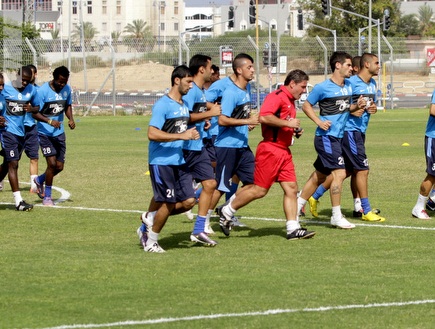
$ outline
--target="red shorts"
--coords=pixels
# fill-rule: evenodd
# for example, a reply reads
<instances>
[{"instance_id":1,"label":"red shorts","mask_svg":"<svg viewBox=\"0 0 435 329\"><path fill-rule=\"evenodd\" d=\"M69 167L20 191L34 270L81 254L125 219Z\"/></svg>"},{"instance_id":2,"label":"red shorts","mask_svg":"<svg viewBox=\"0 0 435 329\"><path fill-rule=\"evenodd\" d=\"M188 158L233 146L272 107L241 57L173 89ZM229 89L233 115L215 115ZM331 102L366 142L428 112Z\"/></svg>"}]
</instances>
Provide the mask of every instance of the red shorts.
<instances>
[{"instance_id":1,"label":"red shorts","mask_svg":"<svg viewBox=\"0 0 435 329\"><path fill-rule=\"evenodd\" d=\"M255 161L254 184L264 188L268 189L272 186L274 182L296 182L296 177L295 168L292 159L292 155L289 148L284 148L272 142L261 142L257 148Z\"/></svg>"}]
</instances>

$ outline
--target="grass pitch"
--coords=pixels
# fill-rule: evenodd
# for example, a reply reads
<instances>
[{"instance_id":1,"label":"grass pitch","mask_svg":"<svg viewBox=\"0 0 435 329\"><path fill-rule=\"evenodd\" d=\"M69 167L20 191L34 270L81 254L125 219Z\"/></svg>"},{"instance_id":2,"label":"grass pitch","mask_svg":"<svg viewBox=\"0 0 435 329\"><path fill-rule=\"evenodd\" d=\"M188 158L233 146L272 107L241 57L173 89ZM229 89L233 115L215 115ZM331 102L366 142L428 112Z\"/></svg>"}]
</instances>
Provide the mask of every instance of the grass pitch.
<instances>
[{"instance_id":1,"label":"grass pitch","mask_svg":"<svg viewBox=\"0 0 435 329\"><path fill-rule=\"evenodd\" d=\"M348 181L343 185L342 209L344 213L357 227L350 231L334 229L328 225L331 214L329 196L325 194L320 203L320 217L314 220L308 211L303 224L318 233L312 240L286 241L281 188L276 184L264 199L255 201L238 212L247 228L235 228L228 239L221 233L216 220L213 225L219 245L212 249L195 245L188 239L194 224L183 215L171 217L162 232L160 243L167 253L157 255L143 252L136 236L140 213L146 209L152 194L147 165L147 125L150 117L135 116L115 117L77 117L77 129L67 132L67 159L64 171L55 180L54 198L60 198L66 190L70 199L51 208L41 206L37 196L28 193L28 160L24 155L19 170L23 198L38 205L29 214L15 211L9 184L0 195L0 328L135 328L152 326L158 328L432 328L435 322L434 248L435 225L433 220L424 221L411 218L411 210L416 200L421 182L425 175L424 136L428 109L382 111L372 117L367 135L366 145L370 163L369 190L372 207L380 208L387 222L372 224L351 218L353 204ZM314 124L299 112L306 133L292 147L300 188L305 184L316 156L313 145ZM260 129L254 129L250 138L253 151L260 138ZM45 159L40 159L40 173L45 169Z\"/></svg>"}]
</instances>

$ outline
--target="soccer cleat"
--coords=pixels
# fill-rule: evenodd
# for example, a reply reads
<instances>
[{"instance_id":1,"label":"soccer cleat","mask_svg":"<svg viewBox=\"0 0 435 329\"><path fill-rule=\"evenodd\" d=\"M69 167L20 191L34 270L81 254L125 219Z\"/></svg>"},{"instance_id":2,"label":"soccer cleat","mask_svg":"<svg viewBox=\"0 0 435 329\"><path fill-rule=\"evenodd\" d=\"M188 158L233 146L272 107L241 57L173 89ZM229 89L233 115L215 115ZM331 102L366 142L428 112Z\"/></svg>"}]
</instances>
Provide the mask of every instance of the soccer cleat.
<instances>
[{"instance_id":1,"label":"soccer cleat","mask_svg":"<svg viewBox=\"0 0 435 329\"><path fill-rule=\"evenodd\" d=\"M226 216L225 215L223 212L223 207L220 207L216 208L216 212L217 212L220 218L219 224L222 231L226 236L229 236L233 225L232 220L232 219Z\"/></svg>"},{"instance_id":2,"label":"soccer cleat","mask_svg":"<svg viewBox=\"0 0 435 329\"><path fill-rule=\"evenodd\" d=\"M319 201L314 199L312 196L308 199L308 200L310 207L310 211L313 217L317 218L318 216L318 211L317 209Z\"/></svg>"},{"instance_id":3,"label":"soccer cleat","mask_svg":"<svg viewBox=\"0 0 435 329\"><path fill-rule=\"evenodd\" d=\"M141 214L140 219L142 222L143 223L146 225L146 229L149 230L153 225L153 220L148 217L148 212L145 212Z\"/></svg>"},{"instance_id":4,"label":"soccer cleat","mask_svg":"<svg viewBox=\"0 0 435 329\"><path fill-rule=\"evenodd\" d=\"M4 180L0 181L0 191L3 191L4 187L4 182L2 181Z\"/></svg>"},{"instance_id":5,"label":"soccer cleat","mask_svg":"<svg viewBox=\"0 0 435 329\"><path fill-rule=\"evenodd\" d=\"M353 213L353 217L357 218L361 218L363 215L363 211L361 208L359 211L355 211L354 209Z\"/></svg>"},{"instance_id":6,"label":"soccer cleat","mask_svg":"<svg viewBox=\"0 0 435 329\"><path fill-rule=\"evenodd\" d=\"M243 223L239 221L240 217L233 216L232 219L233 226L241 227L245 227L247 226Z\"/></svg>"},{"instance_id":7,"label":"soccer cleat","mask_svg":"<svg viewBox=\"0 0 435 329\"><path fill-rule=\"evenodd\" d=\"M43 199L44 197L44 189L43 184L40 184L37 179L38 178L34 178L34 182L36 186L36 193L37 193L39 198Z\"/></svg>"},{"instance_id":8,"label":"soccer cleat","mask_svg":"<svg viewBox=\"0 0 435 329\"><path fill-rule=\"evenodd\" d=\"M428 198L426 205L426 210L433 211L435 211L435 202L430 198Z\"/></svg>"},{"instance_id":9,"label":"soccer cleat","mask_svg":"<svg viewBox=\"0 0 435 329\"><path fill-rule=\"evenodd\" d=\"M44 197L44 198L42 202L43 205L46 206L53 206L55 205L51 197Z\"/></svg>"},{"instance_id":10,"label":"soccer cleat","mask_svg":"<svg viewBox=\"0 0 435 329\"><path fill-rule=\"evenodd\" d=\"M288 241L289 240L308 239L313 237L316 233L317 232L312 231L308 231L308 230L304 228L300 228L295 230L290 233L288 233L286 237Z\"/></svg>"},{"instance_id":11,"label":"soccer cleat","mask_svg":"<svg viewBox=\"0 0 435 329\"><path fill-rule=\"evenodd\" d=\"M415 207L414 207L412 211L412 216L419 219L423 219L427 220L432 218L427 214L427 213L425 209L419 209Z\"/></svg>"},{"instance_id":12,"label":"soccer cleat","mask_svg":"<svg viewBox=\"0 0 435 329\"><path fill-rule=\"evenodd\" d=\"M214 235L215 233L210 224L209 224L205 226L204 232L208 235Z\"/></svg>"},{"instance_id":13,"label":"soccer cleat","mask_svg":"<svg viewBox=\"0 0 435 329\"><path fill-rule=\"evenodd\" d=\"M164 249L160 247L160 246L157 242L152 244L144 246L144 251L148 252L159 253L164 253L165 251Z\"/></svg>"},{"instance_id":14,"label":"soccer cleat","mask_svg":"<svg viewBox=\"0 0 435 329\"><path fill-rule=\"evenodd\" d=\"M193 232L190 236L190 241L200 243L206 246L213 247L217 245L217 242L209 238L207 234L204 232L202 232L198 234L193 234Z\"/></svg>"},{"instance_id":15,"label":"soccer cleat","mask_svg":"<svg viewBox=\"0 0 435 329\"><path fill-rule=\"evenodd\" d=\"M33 205L31 204L26 203L23 199L16 208L17 211L29 211L33 209Z\"/></svg>"},{"instance_id":16,"label":"soccer cleat","mask_svg":"<svg viewBox=\"0 0 435 329\"><path fill-rule=\"evenodd\" d=\"M340 228L343 229L352 229L356 227L355 225L351 223L342 215L340 218L340 219L337 220L332 217L331 216L331 220L330 224L334 227Z\"/></svg>"},{"instance_id":17,"label":"soccer cleat","mask_svg":"<svg viewBox=\"0 0 435 329\"><path fill-rule=\"evenodd\" d=\"M375 208L371 210L372 212L378 215L381 213L381 210L377 208Z\"/></svg>"},{"instance_id":18,"label":"soccer cleat","mask_svg":"<svg viewBox=\"0 0 435 329\"><path fill-rule=\"evenodd\" d=\"M378 215L372 211L371 211L366 214L362 214L362 220L366 221L377 222L384 222L385 220L385 218Z\"/></svg>"}]
</instances>

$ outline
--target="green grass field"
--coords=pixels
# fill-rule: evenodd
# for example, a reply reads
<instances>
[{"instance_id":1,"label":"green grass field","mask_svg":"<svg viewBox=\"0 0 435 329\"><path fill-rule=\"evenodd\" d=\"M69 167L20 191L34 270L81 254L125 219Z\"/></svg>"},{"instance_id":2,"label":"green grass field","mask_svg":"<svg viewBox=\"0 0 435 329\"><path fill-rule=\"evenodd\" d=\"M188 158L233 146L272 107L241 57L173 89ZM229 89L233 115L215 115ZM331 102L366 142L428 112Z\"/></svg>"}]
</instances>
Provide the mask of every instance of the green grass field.
<instances>
[{"instance_id":1,"label":"green grass field","mask_svg":"<svg viewBox=\"0 0 435 329\"><path fill-rule=\"evenodd\" d=\"M0 328L135 328L152 326L158 328L433 328L435 324L434 246L435 222L412 219L411 210L417 198L420 184L425 175L424 136L428 109L382 111L371 118L366 144L371 167L369 188L372 207L380 208L387 222L375 224L349 219L358 226L352 231L333 229L328 225L331 214L329 196L325 194L320 204L320 217L313 221L308 210L303 222L318 233L312 240L286 241L281 188L276 184L265 198L252 203L238 212L247 227L235 229L228 239L220 232L216 218L213 225L219 245L212 249L194 245L188 239L194 224L183 215L171 217L162 232L160 243L167 252L163 254L148 254L141 249L136 234L140 213L145 210L152 195L147 168L147 116L77 117L77 130L67 132L67 160L64 172L55 178L54 199L70 193L69 199L55 207L42 207L38 196L28 193L28 159L23 156L19 171L23 197L37 206L29 214L15 211L9 184L0 195ZM312 164L316 156L313 146L314 124L300 113L306 133L292 146L300 188L313 170ZM348 180L343 187L342 209L350 218L353 205ZM253 150L260 139L260 129L255 129L250 137ZM40 160L40 173L45 169L45 159Z\"/></svg>"}]
</instances>

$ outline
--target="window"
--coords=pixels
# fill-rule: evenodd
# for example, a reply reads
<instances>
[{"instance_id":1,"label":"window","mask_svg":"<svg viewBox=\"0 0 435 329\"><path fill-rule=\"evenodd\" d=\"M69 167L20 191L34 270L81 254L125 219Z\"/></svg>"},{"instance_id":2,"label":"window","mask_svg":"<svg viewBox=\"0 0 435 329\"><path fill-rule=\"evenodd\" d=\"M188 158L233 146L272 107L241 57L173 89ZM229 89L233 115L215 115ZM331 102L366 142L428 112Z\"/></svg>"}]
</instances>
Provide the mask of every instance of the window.
<instances>
[{"instance_id":1,"label":"window","mask_svg":"<svg viewBox=\"0 0 435 329\"><path fill-rule=\"evenodd\" d=\"M122 31L121 27L121 23L116 23L116 30L117 32L121 32Z\"/></svg>"},{"instance_id":2,"label":"window","mask_svg":"<svg viewBox=\"0 0 435 329\"><path fill-rule=\"evenodd\" d=\"M87 12L88 14L92 14L92 1L88 0L87 3Z\"/></svg>"},{"instance_id":3,"label":"window","mask_svg":"<svg viewBox=\"0 0 435 329\"><path fill-rule=\"evenodd\" d=\"M179 24L180 23L176 22L174 24L174 31L178 31L179 29Z\"/></svg>"},{"instance_id":4,"label":"window","mask_svg":"<svg viewBox=\"0 0 435 329\"><path fill-rule=\"evenodd\" d=\"M178 15L179 13L179 5L178 1L175 1L174 4L174 15Z\"/></svg>"},{"instance_id":5,"label":"window","mask_svg":"<svg viewBox=\"0 0 435 329\"><path fill-rule=\"evenodd\" d=\"M107 22L103 22L102 25L102 30L103 32L107 32Z\"/></svg>"},{"instance_id":6,"label":"window","mask_svg":"<svg viewBox=\"0 0 435 329\"><path fill-rule=\"evenodd\" d=\"M165 31L165 24L163 21L160 26L160 30L163 31Z\"/></svg>"},{"instance_id":7,"label":"window","mask_svg":"<svg viewBox=\"0 0 435 329\"><path fill-rule=\"evenodd\" d=\"M122 1L118 0L116 2L116 13L117 15L121 15L121 2Z\"/></svg>"}]
</instances>

